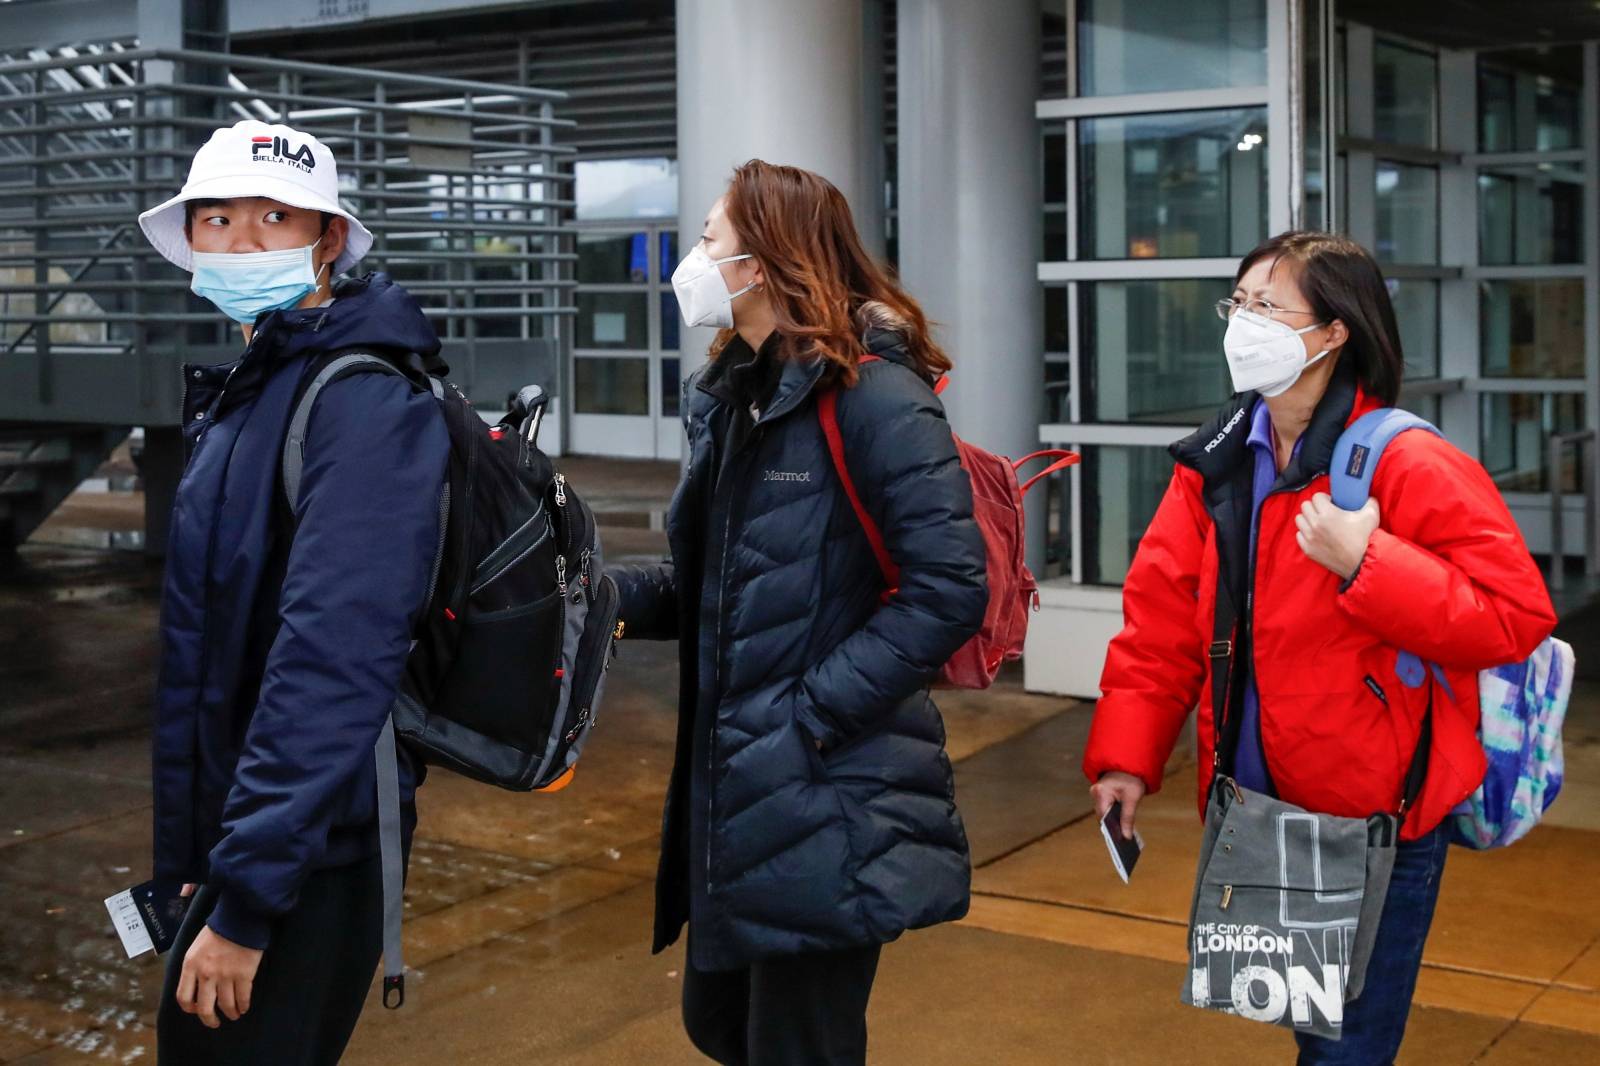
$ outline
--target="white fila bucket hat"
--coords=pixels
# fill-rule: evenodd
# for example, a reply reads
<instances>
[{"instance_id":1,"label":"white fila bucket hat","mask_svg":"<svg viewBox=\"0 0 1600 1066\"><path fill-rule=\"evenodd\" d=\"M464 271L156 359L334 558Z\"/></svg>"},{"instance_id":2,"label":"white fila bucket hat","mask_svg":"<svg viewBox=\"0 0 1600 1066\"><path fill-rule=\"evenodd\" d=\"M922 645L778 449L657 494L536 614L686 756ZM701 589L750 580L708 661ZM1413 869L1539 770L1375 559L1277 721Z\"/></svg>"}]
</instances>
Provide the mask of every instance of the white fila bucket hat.
<instances>
[{"instance_id":1,"label":"white fila bucket hat","mask_svg":"<svg viewBox=\"0 0 1600 1066\"><path fill-rule=\"evenodd\" d=\"M360 260L372 246L373 236L363 224L339 204L336 162L330 150L315 138L282 125L244 119L231 127L218 128L196 154L181 193L138 216L144 235L165 258L185 271L193 271L192 251L185 230L187 203L194 200L266 197L290 206L334 214L347 220L350 230L344 249L332 268L338 274Z\"/></svg>"}]
</instances>

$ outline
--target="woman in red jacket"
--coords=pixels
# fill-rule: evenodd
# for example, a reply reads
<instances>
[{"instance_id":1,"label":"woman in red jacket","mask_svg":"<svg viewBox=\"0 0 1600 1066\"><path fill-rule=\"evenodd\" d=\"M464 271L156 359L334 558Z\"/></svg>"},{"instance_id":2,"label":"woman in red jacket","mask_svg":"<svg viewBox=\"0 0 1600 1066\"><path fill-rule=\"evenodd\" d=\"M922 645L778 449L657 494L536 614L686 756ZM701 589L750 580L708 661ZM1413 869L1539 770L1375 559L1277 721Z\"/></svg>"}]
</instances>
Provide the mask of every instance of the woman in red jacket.
<instances>
[{"instance_id":1,"label":"woman in red jacket","mask_svg":"<svg viewBox=\"0 0 1600 1066\"><path fill-rule=\"evenodd\" d=\"M1298 1035L1301 1063L1391 1063L1401 1042L1448 845L1445 815L1480 784L1487 765L1478 737L1477 671L1526 657L1554 629L1555 617L1542 579L1497 488L1477 462L1432 433L1404 432L1385 450L1364 509L1346 513L1329 500L1328 467L1341 430L1367 411L1396 404L1402 372L1401 343L1383 277L1364 248L1336 234L1289 232L1268 240L1241 260L1232 295L1217 306L1228 325L1223 344L1237 394L1212 423L1172 447L1176 471L1128 574L1124 595L1125 628L1110 646L1084 765L1100 815L1120 800L1124 832L1131 833L1139 800L1160 787L1163 767L1191 709L1198 705L1202 808L1218 760L1207 653L1219 594L1238 606L1234 661L1244 671L1228 714L1241 725L1230 762L1240 783L1313 811L1357 818L1397 806L1429 698L1429 685L1408 686L1396 669L1401 648L1441 667L1449 686L1436 688L1428 778L1408 815L1363 994L1346 1006L1341 1041Z\"/></svg>"}]
</instances>

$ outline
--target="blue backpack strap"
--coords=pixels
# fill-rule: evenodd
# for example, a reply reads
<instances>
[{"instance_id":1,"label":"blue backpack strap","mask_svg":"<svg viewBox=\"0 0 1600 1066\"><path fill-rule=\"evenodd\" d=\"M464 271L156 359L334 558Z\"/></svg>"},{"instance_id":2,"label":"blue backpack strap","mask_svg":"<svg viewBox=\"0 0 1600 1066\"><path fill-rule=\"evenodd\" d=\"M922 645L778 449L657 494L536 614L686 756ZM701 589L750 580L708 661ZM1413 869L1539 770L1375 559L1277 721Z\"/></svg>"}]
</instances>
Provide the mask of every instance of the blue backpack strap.
<instances>
[{"instance_id":1,"label":"blue backpack strap","mask_svg":"<svg viewBox=\"0 0 1600 1066\"><path fill-rule=\"evenodd\" d=\"M1399 433L1412 429L1421 429L1440 436L1439 430L1427 421L1409 412L1394 408L1380 408L1362 416L1344 430L1335 446L1330 466L1330 494L1334 503L1342 509L1354 511L1362 508L1370 496L1372 480L1384 449Z\"/></svg>"},{"instance_id":2,"label":"blue backpack strap","mask_svg":"<svg viewBox=\"0 0 1600 1066\"><path fill-rule=\"evenodd\" d=\"M1437 428L1425 420L1409 412L1394 408L1380 408L1361 416L1342 433L1335 446L1330 466L1330 496L1337 507L1351 511L1361 509L1370 497L1372 481L1384 450L1394 437L1407 430L1418 429L1442 436ZM1453 701L1454 693L1441 668L1437 664L1426 663L1413 653L1403 650L1398 653L1396 672L1403 684L1412 689L1421 687L1430 672Z\"/></svg>"}]
</instances>

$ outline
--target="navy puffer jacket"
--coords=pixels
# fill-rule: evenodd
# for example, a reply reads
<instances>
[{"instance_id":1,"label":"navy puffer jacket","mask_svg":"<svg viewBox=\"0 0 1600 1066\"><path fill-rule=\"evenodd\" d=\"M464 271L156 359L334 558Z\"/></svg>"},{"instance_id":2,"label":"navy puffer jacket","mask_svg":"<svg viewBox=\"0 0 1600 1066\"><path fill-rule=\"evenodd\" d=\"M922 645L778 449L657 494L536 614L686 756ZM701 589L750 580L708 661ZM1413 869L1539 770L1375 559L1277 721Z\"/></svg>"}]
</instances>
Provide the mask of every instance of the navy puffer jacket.
<instances>
[{"instance_id":1,"label":"navy puffer jacket","mask_svg":"<svg viewBox=\"0 0 1600 1066\"><path fill-rule=\"evenodd\" d=\"M886 361L862 366L859 384L840 396L838 415L853 478L901 570L899 590L884 604L877 563L831 464L814 401L821 363L777 362L775 337L759 355L738 339L684 386L689 462L668 514L671 564L616 568L628 635L680 641L680 715L676 759L666 802L654 948L665 948L689 920L691 963L703 970L734 969L766 957L884 943L909 929L960 918L968 908L971 860L956 805L942 721L927 691L939 668L981 624L987 597L984 545L972 515L971 492L940 403L910 363L901 334L878 328L865 334L868 348ZM776 389L749 388L765 375Z\"/></svg>"},{"instance_id":2,"label":"navy puffer jacket","mask_svg":"<svg viewBox=\"0 0 1600 1066\"><path fill-rule=\"evenodd\" d=\"M309 873L353 862L376 850L374 745L401 679L414 614L422 607L439 533L437 507L450 450L439 402L396 375L379 372L339 379L320 393L310 420L298 509L290 515L281 480L282 445L302 382L319 357L348 348L432 357L440 350L436 334L414 299L384 274L339 281L329 306L264 314L242 358L226 365L185 367L184 427L188 457L172 516L161 619L162 650L154 736L154 865L158 878L208 883L218 890L218 903L207 924L227 939L254 948L266 948L275 919L293 906ZM421 770L402 755L402 797L407 831L414 824L413 791Z\"/></svg>"}]
</instances>

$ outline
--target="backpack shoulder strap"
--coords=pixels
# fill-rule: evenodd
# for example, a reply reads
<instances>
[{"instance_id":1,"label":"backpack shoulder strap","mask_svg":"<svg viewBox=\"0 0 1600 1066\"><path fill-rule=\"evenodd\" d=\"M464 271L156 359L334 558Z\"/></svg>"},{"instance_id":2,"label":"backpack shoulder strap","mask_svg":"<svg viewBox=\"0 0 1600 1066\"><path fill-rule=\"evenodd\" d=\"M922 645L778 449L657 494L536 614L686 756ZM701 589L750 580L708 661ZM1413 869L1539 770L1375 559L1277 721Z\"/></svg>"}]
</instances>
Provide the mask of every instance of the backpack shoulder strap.
<instances>
[{"instance_id":1,"label":"backpack shoulder strap","mask_svg":"<svg viewBox=\"0 0 1600 1066\"><path fill-rule=\"evenodd\" d=\"M390 361L366 352L352 351L333 358L306 385L294 410L284 442L282 456L282 473L285 492L291 511L296 507L303 473L305 440L313 407L320 392L335 380L353 373L371 371L386 372L411 379Z\"/></svg>"},{"instance_id":2,"label":"backpack shoulder strap","mask_svg":"<svg viewBox=\"0 0 1600 1066\"><path fill-rule=\"evenodd\" d=\"M1418 429L1439 435L1438 429L1425 420L1409 412L1394 408L1380 408L1361 416L1343 431L1335 446L1330 466L1331 498L1343 510L1360 510L1370 496L1372 480L1384 450L1394 437L1407 430Z\"/></svg>"},{"instance_id":3,"label":"backpack shoulder strap","mask_svg":"<svg viewBox=\"0 0 1600 1066\"><path fill-rule=\"evenodd\" d=\"M838 388L831 388L819 394L817 409L818 417L836 473L867 538L889 591L898 588L899 571L887 549L881 531L868 513L860 497L848 468L837 413ZM879 361L880 357L868 354L861 357L860 363Z\"/></svg>"},{"instance_id":4,"label":"backpack shoulder strap","mask_svg":"<svg viewBox=\"0 0 1600 1066\"><path fill-rule=\"evenodd\" d=\"M1440 436L1437 428L1417 415L1395 408L1380 408L1363 415L1345 429L1337 441L1330 464L1330 494L1335 505L1345 510L1360 510L1370 497L1372 481L1385 448L1400 433L1417 428ZM1434 687L1430 684L1427 705L1421 725L1418 740L1404 778L1402 795L1398 808L1398 824L1403 824L1407 813L1415 804L1425 784L1431 757ZM1401 652L1398 668L1404 683L1411 685L1406 664L1408 659L1421 666L1420 660L1409 652ZM1437 679L1449 690L1442 670L1435 665L1432 670ZM1426 676L1418 668L1417 684Z\"/></svg>"},{"instance_id":5,"label":"backpack shoulder strap","mask_svg":"<svg viewBox=\"0 0 1600 1066\"><path fill-rule=\"evenodd\" d=\"M396 736L392 713L386 717L374 747L382 893L382 947L383 969L382 1001L386 1008L395 1009L404 1003L404 968L401 941L404 866ZM414 378L392 362L369 352L349 351L333 356L306 384L291 417L282 452L282 474L284 489L291 512L296 507L303 474L305 442L312 410L321 391L336 380L360 372L389 372L415 384ZM432 581L437 579L445 547L444 531L451 497L448 478L441 492L439 545L433 562ZM443 382L433 374L425 374L431 393L442 403L446 397ZM412 638L411 646L414 650L418 641Z\"/></svg>"}]
</instances>

